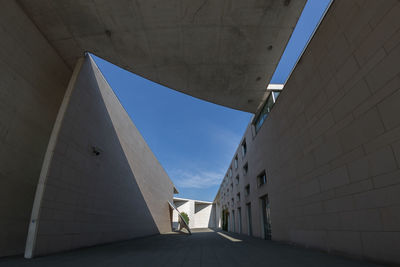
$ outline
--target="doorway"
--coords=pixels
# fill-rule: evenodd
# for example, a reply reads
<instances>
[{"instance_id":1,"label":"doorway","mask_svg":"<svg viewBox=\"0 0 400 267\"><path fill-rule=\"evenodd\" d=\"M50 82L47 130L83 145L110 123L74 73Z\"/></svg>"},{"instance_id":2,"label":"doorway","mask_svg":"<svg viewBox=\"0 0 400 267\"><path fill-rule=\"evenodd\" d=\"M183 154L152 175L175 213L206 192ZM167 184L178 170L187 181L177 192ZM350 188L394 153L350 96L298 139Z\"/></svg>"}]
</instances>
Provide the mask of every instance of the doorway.
<instances>
[{"instance_id":1,"label":"doorway","mask_svg":"<svg viewBox=\"0 0 400 267\"><path fill-rule=\"evenodd\" d=\"M227 209L223 209L222 212L222 230L227 231L229 230L229 213Z\"/></svg>"},{"instance_id":2,"label":"doorway","mask_svg":"<svg viewBox=\"0 0 400 267\"><path fill-rule=\"evenodd\" d=\"M232 227L231 231L234 232L235 232L235 212L236 211L232 210Z\"/></svg>"},{"instance_id":3,"label":"doorway","mask_svg":"<svg viewBox=\"0 0 400 267\"><path fill-rule=\"evenodd\" d=\"M242 219L241 208L238 208L238 233L241 234L242 234Z\"/></svg>"},{"instance_id":4,"label":"doorway","mask_svg":"<svg viewBox=\"0 0 400 267\"><path fill-rule=\"evenodd\" d=\"M246 204L247 216L247 232L249 236L252 236L252 220L251 207L251 203L247 203L249 204Z\"/></svg>"},{"instance_id":5,"label":"doorway","mask_svg":"<svg viewBox=\"0 0 400 267\"><path fill-rule=\"evenodd\" d=\"M271 222L270 209L270 205L268 195L266 195L260 198L261 202L262 216L262 230L263 238L267 240L271 240Z\"/></svg>"}]
</instances>

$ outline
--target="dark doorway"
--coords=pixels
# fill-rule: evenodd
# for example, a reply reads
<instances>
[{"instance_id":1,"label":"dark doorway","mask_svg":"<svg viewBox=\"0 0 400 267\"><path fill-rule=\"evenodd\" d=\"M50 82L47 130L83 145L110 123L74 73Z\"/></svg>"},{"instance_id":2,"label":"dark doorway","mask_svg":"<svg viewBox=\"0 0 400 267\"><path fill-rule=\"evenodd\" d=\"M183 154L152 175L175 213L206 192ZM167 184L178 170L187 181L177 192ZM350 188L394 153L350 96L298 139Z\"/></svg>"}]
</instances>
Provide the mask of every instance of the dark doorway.
<instances>
[{"instance_id":1,"label":"dark doorway","mask_svg":"<svg viewBox=\"0 0 400 267\"><path fill-rule=\"evenodd\" d=\"M227 231L228 231L229 223L229 213L227 209L223 209L225 210L222 210L222 230Z\"/></svg>"},{"instance_id":2,"label":"dark doorway","mask_svg":"<svg viewBox=\"0 0 400 267\"><path fill-rule=\"evenodd\" d=\"M247 227L248 235L251 236L252 236L252 220L251 207L251 203L247 203L249 204L246 204L247 214Z\"/></svg>"},{"instance_id":3,"label":"dark doorway","mask_svg":"<svg viewBox=\"0 0 400 267\"><path fill-rule=\"evenodd\" d=\"M238 233L241 234L242 232L242 219L241 208L238 208Z\"/></svg>"},{"instance_id":4,"label":"dark doorway","mask_svg":"<svg viewBox=\"0 0 400 267\"><path fill-rule=\"evenodd\" d=\"M266 195L260 198L261 199L262 219L262 230L264 239L269 240L271 240L271 224L270 211L270 207L268 195Z\"/></svg>"}]
</instances>

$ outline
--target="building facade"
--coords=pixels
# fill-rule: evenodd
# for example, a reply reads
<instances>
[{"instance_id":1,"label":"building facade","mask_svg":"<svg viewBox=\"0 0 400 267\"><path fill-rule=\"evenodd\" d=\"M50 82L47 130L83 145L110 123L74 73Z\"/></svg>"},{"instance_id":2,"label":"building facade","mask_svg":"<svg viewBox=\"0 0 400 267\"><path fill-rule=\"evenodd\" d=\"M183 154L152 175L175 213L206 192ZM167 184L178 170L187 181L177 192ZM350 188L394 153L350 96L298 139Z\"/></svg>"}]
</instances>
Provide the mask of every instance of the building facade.
<instances>
[{"instance_id":1,"label":"building facade","mask_svg":"<svg viewBox=\"0 0 400 267\"><path fill-rule=\"evenodd\" d=\"M202 228L216 228L215 221L216 221L215 216L215 208L212 202L196 200L180 198L174 197L173 201L179 212L184 212L188 215L189 219L189 226L191 229ZM178 214L174 209L173 214L173 227L175 230L178 229Z\"/></svg>"},{"instance_id":2,"label":"building facade","mask_svg":"<svg viewBox=\"0 0 400 267\"><path fill-rule=\"evenodd\" d=\"M334 1L319 26L268 115L257 114L247 129L227 171L216 197L218 223L221 228L258 237L302 245L371 260L387 262L400 262L400 175L400 103L400 72L399 3L380 1Z\"/></svg>"}]
</instances>

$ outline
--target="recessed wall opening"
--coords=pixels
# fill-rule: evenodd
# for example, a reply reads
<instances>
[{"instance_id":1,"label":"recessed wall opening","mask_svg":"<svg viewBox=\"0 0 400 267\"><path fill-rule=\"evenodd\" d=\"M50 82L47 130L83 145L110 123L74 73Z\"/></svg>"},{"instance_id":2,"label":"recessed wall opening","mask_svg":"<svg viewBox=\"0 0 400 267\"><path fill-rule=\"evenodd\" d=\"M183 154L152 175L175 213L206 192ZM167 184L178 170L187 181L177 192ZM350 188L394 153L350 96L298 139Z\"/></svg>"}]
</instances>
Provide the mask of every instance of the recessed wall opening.
<instances>
[{"instance_id":1,"label":"recessed wall opening","mask_svg":"<svg viewBox=\"0 0 400 267\"><path fill-rule=\"evenodd\" d=\"M260 187L267 183L267 181L266 172L264 171L258 175L257 178L257 183L258 187Z\"/></svg>"},{"instance_id":2,"label":"recessed wall opening","mask_svg":"<svg viewBox=\"0 0 400 267\"><path fill-rule=\"evenodd\" d=\"M250 236L252 236L252 216L251 207L251 203L247 203L246 205L247 221L247 234Z\"/></svg>"},{"instance_id":3,"label":"recessed wall opening","mask_svg":"<svg viewBox=\"0 0 400 267\"><path fill-rule=\"evenodd\" d=\"M263 238L267 240L271 240L271 222L270 209L270 205L268 195L267 195L260 197L261 207L261 230Z\"/></svg>"}]
</instances>

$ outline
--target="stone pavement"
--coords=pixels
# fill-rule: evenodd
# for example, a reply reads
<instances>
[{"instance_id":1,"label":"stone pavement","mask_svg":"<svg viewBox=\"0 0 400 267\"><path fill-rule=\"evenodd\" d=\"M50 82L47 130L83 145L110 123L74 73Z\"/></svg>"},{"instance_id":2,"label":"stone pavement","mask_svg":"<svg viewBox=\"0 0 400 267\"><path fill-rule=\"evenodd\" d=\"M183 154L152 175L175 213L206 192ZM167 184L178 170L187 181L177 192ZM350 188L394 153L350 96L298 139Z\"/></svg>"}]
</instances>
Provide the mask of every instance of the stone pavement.
<instances>
[{"instance_id":1,"label":"stone pavement","mask_svg":"<svg viewBox=\"0 0 400 267\"><path fill-rule=\"evenodd\" d=\"M372 263L354 260L309 249L287 245L272 241L267 241L246 236L223 232L215 232L209 229L199 229L193 231L192 235L175 233L159 235L88 248L27 260L21 257L10 257L0 259L0 266L13 266L17 267L32 266L56 267L71 266L75 267L84 266L170 266L176 267L181 266L189 267L206 266L230 267L237 266L377 266Z\"/></svg>"}]
</instances>

